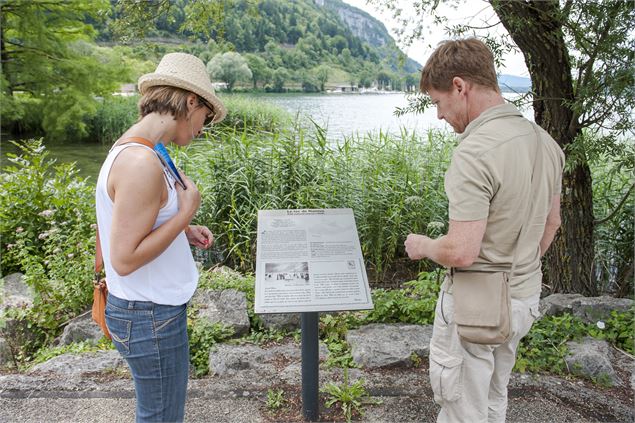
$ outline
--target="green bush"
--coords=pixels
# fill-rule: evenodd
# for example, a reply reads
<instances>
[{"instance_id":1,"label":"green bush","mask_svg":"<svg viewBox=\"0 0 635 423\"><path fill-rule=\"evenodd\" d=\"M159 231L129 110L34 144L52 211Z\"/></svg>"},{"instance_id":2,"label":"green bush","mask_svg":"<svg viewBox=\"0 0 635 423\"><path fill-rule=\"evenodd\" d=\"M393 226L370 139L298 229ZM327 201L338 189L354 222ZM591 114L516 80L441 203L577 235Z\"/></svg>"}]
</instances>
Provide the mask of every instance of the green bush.
<instances>
[{"instance_id":1,"label":"green bush","mask_svg":"<svg viewBox=\"0 0 635 423\"><path fill-rule=\"evenodd\" d=\"M374 289L372 295L374 307L363 322L368 323L374 322L383 323L395 323L432 324L434 320L434 313L440 285L442 271L438 270L434 272L424 272L420 274L418 279L403 284L403 289L394 290Z\"/></svg>"},{"instance_id":2,"label":"green bush","mask_svg":"<svg viewBox=\"0 0 635 423\"><path fill-rule=\"evenodd\" d=\"M64 164L56 165L48 156L41 139L27 141L19 146L21 152L17 154L7 154L11 165L7 166L0 175L0 235L2 239L2 273L6 274L11 271L26 270L23 263L27 255L42 263L46 260L55 260L60 253L76 255L85 248L92 248L95 242L91 238L93 231L90 225L95 223L93 188L84 178L78 177L74 164Z\"/></svg>"},{"instance_id":3,"label":"green bush","mask_svg":"<svg viewBox=\"0 0 635 423\"><path fill-rule=\"evenodd\" d=\"M576 341L586 336L607 340L611 344L626 351L631 354L635 353L633 346L633 328L635 324L635 311L632 309L625 313L612 312L612 316L606 321L588 325L570 314L565 314L561 316L546 316L536 321L529 332L521 341L518 347L516 363L514 369L519 372L548 373L563 374L567 369L564 359L569 351L566 344L570 341Z\"/></svg>"},{"instance_id":4,"label":"green bush","mask_svg":"<svg viewBox=\"0 0 635 423\"><path fill-rule=\"evenodd\" d=\"M2 273L6 274L12 271L22 271L25 276L25 283L34 291L33 307L11 309L7 317L13 320L12 326L3 328L3 333L15 341L11 351L18 361L27 361L32 354L59 334L60 325L84 310L92 299L92 288L94 248L94 210L93 189L86 181L78 176L73 164L56 165L50 160L41 140L29 140L21 148L21 155L10 155L11 164L0 176L0 233L2 237Z\"/></svg>"}]
</instances>

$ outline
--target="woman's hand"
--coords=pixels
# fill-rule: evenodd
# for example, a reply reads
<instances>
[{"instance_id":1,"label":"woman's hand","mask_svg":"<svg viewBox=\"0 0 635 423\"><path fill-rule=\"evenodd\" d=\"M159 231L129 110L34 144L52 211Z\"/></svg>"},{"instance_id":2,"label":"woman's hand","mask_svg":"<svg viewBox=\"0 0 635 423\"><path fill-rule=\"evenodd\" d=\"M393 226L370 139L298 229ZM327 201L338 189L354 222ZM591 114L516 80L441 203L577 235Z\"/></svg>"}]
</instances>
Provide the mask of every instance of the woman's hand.
<instances>
[{"instance_id":1,"label":"woman's hand","mask_svg":"<svg viewBox=\"0 0 635 423\"><path fill-rule=\"evenodd\" d=\"M185 213L188 217L188 223L194 217L200 205L201 197L200 193L195 185L183 172L179 171L187 189L184 190L178 183L174 185L177 191L179 211Z\"/></svg>"},{"instance_id":2,"label":"woman's hand","mask_svg":"<svg viewBox=\"0 0 635 423\"><path fill-rule=\"evenodd\" d=\"M190 225L185 231L188 240L190 244L201 249L208 249L212 246L214 242L214 238L212 233L208 228L204 226L194 225Z\"/></svg>"}]
</instances>

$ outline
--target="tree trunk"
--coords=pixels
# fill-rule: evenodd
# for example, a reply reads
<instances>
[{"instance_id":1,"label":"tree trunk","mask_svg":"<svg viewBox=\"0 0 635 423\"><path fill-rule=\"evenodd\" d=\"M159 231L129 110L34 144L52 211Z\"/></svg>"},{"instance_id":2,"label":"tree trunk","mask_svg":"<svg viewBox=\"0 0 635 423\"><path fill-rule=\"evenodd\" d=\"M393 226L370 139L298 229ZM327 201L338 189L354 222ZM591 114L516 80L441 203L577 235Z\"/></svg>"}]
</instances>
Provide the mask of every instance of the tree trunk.
<instances>
[{"instance_id":1,"label":"tree trunk","mask_svg":"<svg viewBox=\"0 0 635 423\"><path fill-rule=\"evenodd\" d=\"M523 53L532 81L534 98L533 102L535 121L549 133L563 149L575 140L581 130L576 116L570 106L574 101L573 83L569 55L559 19L561 14L558 1L551 0L547 1L491 0L492 6L514 41ZM569 166L563 177L561 205L562 225L546 257L547 270L543 279L552 292L575 293L586 295L597 295L593 272L594 244L593 206L591 174L587 162L579 162Z\"/></svg>"}]
</instances>

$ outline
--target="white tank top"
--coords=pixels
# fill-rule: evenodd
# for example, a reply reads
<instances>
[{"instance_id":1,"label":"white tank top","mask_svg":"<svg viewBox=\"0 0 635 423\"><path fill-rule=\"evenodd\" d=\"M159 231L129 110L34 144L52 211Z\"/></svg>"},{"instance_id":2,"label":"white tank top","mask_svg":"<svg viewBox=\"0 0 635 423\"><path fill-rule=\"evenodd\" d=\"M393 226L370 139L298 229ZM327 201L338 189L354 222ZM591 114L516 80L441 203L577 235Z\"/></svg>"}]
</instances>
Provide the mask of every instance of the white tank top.
<instances>
[{"instance_id":1,"label":"white tank top","mask_svg":"<svg viewBox=\"0 0 635 423\"><path fill-rule=\"evenodd\" d=\"M113 203L108 194L107 187L108 178L113 162L121 151L131 146L139 146L152 150L145 146L135 143L128 143L112 148L102 166L98 177L96 189L96 212L108 289L112 295L130 301L150 301L157 304L170 305L180 305L189 301L197 286L199 275L185 233L181 232L166 249L158 257L126 276L120 276L112 266L110 255L110 236L112 224ZM174 186L175 180L165 171L168 190L168 201L159 211L153 230L157 228L176 214L178 210L178 199Z\"/></svg>"}]
</instances>

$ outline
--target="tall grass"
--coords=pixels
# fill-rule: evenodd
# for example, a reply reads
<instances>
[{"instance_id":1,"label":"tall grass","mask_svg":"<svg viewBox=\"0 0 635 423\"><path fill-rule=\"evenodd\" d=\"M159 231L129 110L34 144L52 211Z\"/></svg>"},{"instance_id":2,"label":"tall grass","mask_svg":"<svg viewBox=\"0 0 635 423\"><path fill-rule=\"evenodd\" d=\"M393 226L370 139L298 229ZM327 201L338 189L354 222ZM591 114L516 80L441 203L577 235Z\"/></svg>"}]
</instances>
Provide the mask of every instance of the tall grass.
<instances>
[{"instance_id":1,"label":"tall grass","mask_svg":"<svg viewBox=\"0 0 635 423\"><path fill-rule=\"evenodd\" d=\"M309 130L296 123L293 127L255 132L247 128L222 130L184 152L181 158L187 165L189 175L196 179L204 198L196 220L209 226L215 234L218 250L226 262L244 271L254 271L258 209L333 208L352 208L355 215L363 254L376 281L381 281L391 267L404 258L403 241L409 232L426 233L429 223L447 222L447 209L443 186L443 172L449 160L453 139L433 131L422 137L404 129L397 137L381 132L349 137L338 143L329 142L323 129Z\"/></svg>"}]
</instances>

